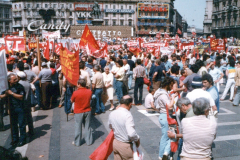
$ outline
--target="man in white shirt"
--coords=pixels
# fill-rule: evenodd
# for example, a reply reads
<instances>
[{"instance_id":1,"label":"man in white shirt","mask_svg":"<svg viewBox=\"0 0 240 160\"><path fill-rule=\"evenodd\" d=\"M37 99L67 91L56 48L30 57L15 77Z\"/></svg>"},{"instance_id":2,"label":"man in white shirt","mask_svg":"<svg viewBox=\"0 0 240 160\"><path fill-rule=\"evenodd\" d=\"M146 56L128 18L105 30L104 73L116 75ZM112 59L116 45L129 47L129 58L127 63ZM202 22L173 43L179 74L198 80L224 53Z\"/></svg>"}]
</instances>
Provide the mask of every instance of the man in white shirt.
<instances>
[{"instance_id":1,"label":"man in white shirt","mask_svg":"<svg viewBox=\"0 0 240 160\"><path fill-rule=\"evenodd\" d=\"M196 63L196 59L192 53L190 59L189 64L192 65Z\"/></svg>"},{"instance_id":2,"label":"man in white shirt","mask_svg":"<svg viewBox=\"0 0 240 160\"><path fill-rule=\"evenodd\" d=\"M125 97L124 95L120 101L120 106L114 111L110 113L108 122L109 126L109 128L113 130L114 132L114 139L113 144L114 158L115 160L126 159L133 159L133 152L131 143L135 141L137 148L140 144L140 140L139 136L136 132L132 114L131 114L130 110L132 107L132 103L133 99L131 96L127 95Z\"/></svg>"}]
</instances>

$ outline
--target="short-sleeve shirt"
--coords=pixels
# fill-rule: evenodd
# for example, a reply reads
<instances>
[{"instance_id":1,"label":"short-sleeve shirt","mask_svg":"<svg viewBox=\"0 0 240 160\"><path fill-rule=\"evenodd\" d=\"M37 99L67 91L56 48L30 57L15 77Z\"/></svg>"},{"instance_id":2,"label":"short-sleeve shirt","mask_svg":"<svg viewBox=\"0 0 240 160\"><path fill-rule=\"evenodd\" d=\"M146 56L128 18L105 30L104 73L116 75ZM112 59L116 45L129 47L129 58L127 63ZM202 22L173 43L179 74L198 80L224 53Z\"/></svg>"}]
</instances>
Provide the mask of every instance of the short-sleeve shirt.
<instances>
[{"instance_id":1,"label":"short-sleeve shirt","mask_svg":"<svg viewBox=\"0 0 240 160\"><path fill-rule=\"evenodd\" d=\"M151 106L152 108L151 103L154 102L153 96L150 92L145 98L145 108L151 108Z\"/></svg>"},{"instance_id":2,"label":"short-sleeve shirt","mask_svg":"<svg viewBox=\"0 0 240 160\"><path fill-rule=\"evenodd\" d=\"M191 102L191 103L198 98L205 98L209 100L210 106L214 106L215 105L215 101L214 100L211 96L209 92L205 91L204 90L200 88L201 89L195 89L187 94L186 96Z\"/></svg>"},{"instance_id":3,"label":"short-sleeve shirt","mask_svg":"<svg viewBox=\"0 0 240 160\"><path fill-rule=\"evenodd\" d=\"M95 84L95 88L103 88L104 84L103 81L103 77L102 73L98 72L96 72L93 77L93 79L92 83Z\"/></svg>"},{"instance_id":4,"label":"short-sleeve shirt","mask_svg":"<svg viewBox=\"0 0 240 160\"><path fill-rule=\"evenodd\" d=\"M31 86L29 82L27 80L25 81L20 80L19 83L20 84L23 86L25 91L24 104L25 107L29 107L30 109L31 105Z\"/></svg>"},{"instance_id":5,"label":"short-sleeve shirt","mask_svg":"<svg viewBox=\"0 0 240 160\"><path fill-rule=\"evenodd\" d=\"M116 75L121 76L118 78L115 79L119 81L123 81L123 80L125 73L124 67L121 67L117 70Z\"/></svg>"},{"instance_id":6,"label":"short-sleeve shirt","mask_svg":"<svg viewBox=\"0 0 240 160\"><path fill-rule=\"evenodd\" d=\"M222 72L218 69L217 69L215 66L213 70L211 69L210 69L209 73L212 77L214 82L215 81L220 77L220 76Z\"/></svg>"},{"instance_id":7,"label":"short-sleeve shirt","mask_svg":"<svg viewBox=\"0 0 240 160\"><path fill-rule=\"evenodd\" d=\"M165 90L161 89L158 89L155 93L154 95L155 103L156 108L159 109L160 113L167 113L166 110L166 105L170 103L170 98L168 94Z\"/></svg>"},{"instance_id":8,"label":"short-sleeve shirt","mask_svg":"<svg viewBox=\"0 0 240 160\"><path fill-rule=\"evenodd\" d=\"M190 93L193 89L191 84L193 80L193 78L196 76L200 76L196 73L194 73L186 77L183 81L184 84L187 84L187 89Z\"/></svg>"},{"instance_id":9,"label":"short-sleeve shirt","mask_svg":"<svg viewBox=\"0 0 240 160\"><path fill-rule=\"evenodd\" d=\"M50 82L52 81L52 77L50 76L52 76L52 72L51 69L45 68L43 68L40 72L38 76L38 77L41 81L41 83Z\"/></svg>"},{"instance_id":10,"label":"short-sleeve shirt","mask_svg":"<svg viewBox=\"0 0 240 160\"><path fill-rule=\"evenodd\" d=\"M12 96L10 96L11 109L12 108L22 108L24 107L24 98L23 99L23 100L21 100L17 99ZM24 88L21 84L17 83L16 85L10 87L9 90L10 90L14 93L16 94L23 95L23 97L26 97L25 96L25 92Z\"/></svg>"},{"instance_id":11,"label":"short-sleeve shirt","mask_svg":"<svg viewBox=\"0 0 240 160\"><path fill-rule=\"evenodd\" d=\"M127 60L128 63L130 67L130 71L133 71L133 69L135 66L134 62L131 60Z\"/></svg>"},{"instance_id":12,"label":"short-sleeve shirt","mask_svg":"<svg viewBox=\"0 0 240 160\"><path fill-rule=\"evenodd\" d=\"M90 105L90 101L92 96L92 93L90 89L83 88L79 88L78 90L73 92L73 94L71 98L71 101L74 102L74 112L75 114L87 112L91 111Z\"/></svg>"},{"instance_id":13,"label":"short-sleeve shirt","mask_svg":"<svg viewBox=\"0 0 240 160\"><path fill-rule=\"evenodd\" d=\"M154 72L156 73L157 71L157 77L156 75L155 81L161 81L162 80L163 72L164 68L160 65L156 67Z\"/></svg>"},{"instance_id":14,"label":"short-sleeve shirt","mask_svg":"<svg viewBox=\"0 0 240 160\"><path fill-rule=\"evenodd\" d=\"M25 74L26 72L28 82L30 83L33 82L33 81L37 75L32 71L30 70L24 70Z\"/></svg>"}]
</instances>

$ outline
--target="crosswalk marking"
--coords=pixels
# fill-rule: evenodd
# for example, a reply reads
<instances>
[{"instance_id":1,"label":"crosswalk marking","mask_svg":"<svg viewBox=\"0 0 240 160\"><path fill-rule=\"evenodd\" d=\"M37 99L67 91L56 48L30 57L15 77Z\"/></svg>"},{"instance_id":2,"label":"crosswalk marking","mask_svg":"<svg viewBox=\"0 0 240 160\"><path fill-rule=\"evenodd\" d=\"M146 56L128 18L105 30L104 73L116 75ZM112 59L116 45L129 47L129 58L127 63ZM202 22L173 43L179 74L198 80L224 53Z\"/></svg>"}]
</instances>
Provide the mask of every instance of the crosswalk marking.
<instances>
[{"instance_id":1,"label":"crosswalk marking","mask_svg":"<svg viewBox=\"0 0 240 160\"><path fill-rule=\"evenodd\" d=\"M214 139L215 142L220 141L234 140L240 139L240 134L236 135L232 135L222 136L217 136L215 140Z\"/></svg>"},{"instance_id":2,"label":"crosswalk marking","mask_svg":"<svg viewBox=\"0 0 240 160\"><path fill-rule=\"evenodd\" d=\"M222 126L233 125L239 125L240 123L240 121L235 121L237 122L228 122L218 123L218 126Z\"/></svg>"},{"instance_id":3,"label":"crosswalk marking","mask_svg":"<svg viewBox=\"0 0 240 160\"><path fill-rule=\"evenodd\" d=\"M225 108L220 108L220 110L222 110L226 113L220 113L217 115L225 115L236 114L236 113L229 110Z\"/></svg>"}]
</instances>

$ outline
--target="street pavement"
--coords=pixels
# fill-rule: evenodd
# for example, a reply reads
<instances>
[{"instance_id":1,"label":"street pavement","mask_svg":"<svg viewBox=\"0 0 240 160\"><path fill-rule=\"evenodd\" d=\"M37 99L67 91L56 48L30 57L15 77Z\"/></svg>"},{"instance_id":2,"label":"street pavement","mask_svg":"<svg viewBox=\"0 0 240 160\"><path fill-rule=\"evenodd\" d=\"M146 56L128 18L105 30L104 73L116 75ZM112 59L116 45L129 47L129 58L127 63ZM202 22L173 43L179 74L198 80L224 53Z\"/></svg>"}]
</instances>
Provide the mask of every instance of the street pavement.
<instances>
[{"instance_id":1,"label":"street pavement","mask_svg":"<svg viewBox=\"0 0 240 160\"><path fill-rule=\"evenodd\" d=\"M85 142L81 147L75 147L72 143L74 136L74 116L69 116L67 122L67 117L64 111L64 108L58 108L56 103L54 109L46 111L40 110L32 112L34 121L35 135L27 141L30 142L22 147L15 148L30 160L34 160L38 159L45 160L88 160L89 155L102 143L110 131L108 124L108 117L111 111L108 111L110 105L107 101L106 106L106 113L99 115L93 117L91 124L93 131L94 142L91 146L87 146ZM234 107L230 101L226 100L220 103L220 112L218 118L217 136L213 145L213 156L215 160L240 160L240 111L239 107ZM161 136L161 128L158 119L158 115L152 115L144 114L144 106L133 106L131 110L134 120L136 130L140 137L141 146L140 147L144 154L144 160L158 160L159 144ZM7 130L3 132L0 132L0 145L12 149L10 144L11 140L9 120L8 116L4 117L5 126ZM145 85L144 90L144 98L148 93ZM113 160L113 154L111 154L108 160ZM221 93L224 91L224 84L221 88ZM133 96L133 90L130 90L129 94ZM113 102L117 105L117 101ZM225 98L228 99L229 95Z\"/></svg>"}]
</instances>

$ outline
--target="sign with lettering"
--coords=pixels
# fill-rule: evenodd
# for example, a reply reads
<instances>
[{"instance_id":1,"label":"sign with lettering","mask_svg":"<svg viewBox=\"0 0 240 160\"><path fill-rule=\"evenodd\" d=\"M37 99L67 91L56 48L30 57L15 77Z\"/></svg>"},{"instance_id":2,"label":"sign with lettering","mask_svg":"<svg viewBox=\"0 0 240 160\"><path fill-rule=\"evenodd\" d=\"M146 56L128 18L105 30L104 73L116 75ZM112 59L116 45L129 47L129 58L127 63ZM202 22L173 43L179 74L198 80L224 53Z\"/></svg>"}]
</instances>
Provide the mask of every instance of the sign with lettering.
<instances>
[{"instance_id":1,"label":"sign with lettering","mask_svg":"<svg viewBox=\"0 0 240 160\"><path fill-rule=\"evenodd\" d=\"M142 3L142 2L137 4L137 13L138 11L137 15L139 19L168 19L169 17L169 13L170 7L169 9L169 4L165 3Z\"/></svg>"},{"instance_id":2,"label":"sign with lettering","mask_svg":"<svg viewBox=\"0 0 240 160\"><path fill-rule=\"evenodd\" d=\"M91 31L91 32L95 38L102 38L104 37L115 38L113 37L118 38L116 37L126 38L131 37L132 33L132 27L130 26L89 26L89 28ZM75 26L71 26L70 35L70 37L75 38L80 38L82 35L85 26L79 25Z\"/></svg>"},{"instance_id":3,"label":"sign with lettering","mask_svg":"<svg viewBox=\"0 0 240 160\"><path fill-rule=\"evenodd\" d=\"M105 13L133 13L136 12L132 9L105 9Z\"/></svg>"},{"instance_id":4,"label":"sign with lettering","mask_svg":"<svg viewBox=\"0 0 240 160\"><path fill-rule=\"evenodd\" d=\"M94 3L89 3L79 2L75 2L74 5L74 10L77 11L92 11L92 6L93 8ZM98 3L100 7L100 10L103 11L103 3Z\"/></svg>"},{"instance_id":5,"label":"sign with lettering","mask_svg":"<svg viewBox=\"0 0 240 160\"><path fill-rule=\"evenodd\" d=\"M62 22L62 23L58 25L50 24L43 24L38 27L39 28L33 29L32 25L36 24L38 21L40 22L41 22L41 20L37 20L37 21L34 21L30 23L29 24L27 28L29 31L36 31L40 29L43 30L43 29L46 30L59 30L64 29L66 33L69 29L70 28L70 24L64 24L64 22Z\"/></svg>"},{"instance_id":6,"label":"sign with lettering","mask_svg":"<svg viewBox=\"0 0 240 160\"><path fill-rule=\"evenodd\" d=\"M76 12L77 17L80 18L91 18L92 16L91 17L91 12Z\"/></svg>"},{"instance_id":7,"label":"sign with lettering","mask_svg":"<svg viewBox=\"0 0 240 160\"><path fill-rule=\"evenodd\" d=\"M60 54L61 62L62 72L68 81L69 82L74 85L77 85L77 82L79 78L79 53L77 52L73 53L68 50L67 48L61 47L60 48Z\"/></svg>"}]
</instances>

